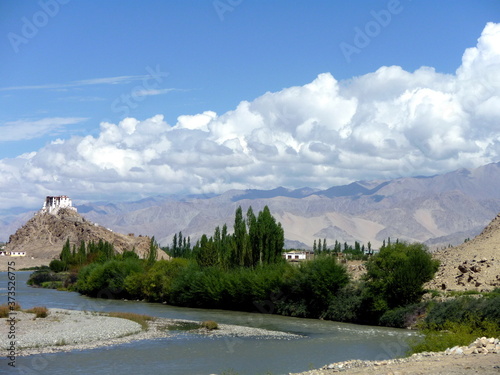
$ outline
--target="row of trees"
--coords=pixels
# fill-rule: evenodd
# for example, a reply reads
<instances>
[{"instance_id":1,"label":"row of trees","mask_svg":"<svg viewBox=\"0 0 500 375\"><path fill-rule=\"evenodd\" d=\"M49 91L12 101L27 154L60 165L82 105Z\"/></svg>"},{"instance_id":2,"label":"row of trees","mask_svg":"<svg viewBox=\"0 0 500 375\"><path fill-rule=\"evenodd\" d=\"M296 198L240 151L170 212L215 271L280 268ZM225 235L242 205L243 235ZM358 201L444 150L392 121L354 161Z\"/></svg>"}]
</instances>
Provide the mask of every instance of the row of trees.
<instances>
[{"instance_id":1,"label":"row of trees","mask_svg":"<svg viewBox=\"0 0 500 375\"><path fill-rule=\"evenodd\" d=\"M76 271L86 265L94 263L103 263L107 261L119 258L128 258L132 257L139 258L135 251L135 248L129 251L125 251L121 254L116 252L113 245L107 241L100 239L97 243L93 241L86 243L82 240L77 250L75 243L72 247L68 238L62 248L59 259L52 260L49 267L55 272L60 272L72 269ZM157 261L158 249L159 247L153 236L150 242L149 250L145 260L148 266L152 266Z\"/></svg>"},{"instance_id":2,"label":"row of trees","mask_svg":"<svg viewBox=\"0 0 500 375\"><path fill-rule=\"evenodd\" d=\"M184 306L258 311L295 316L374 324L392 319L388 313L419 302L424 292L423 285L432 278L437 269L437 262L433 260L424 245L385 241L379 253L369 258L366 264L367 274L361 281L351 281L345 267L337 263L336 258L323 241L327 251L319 251L315 259L296 266L286 263L282 258L284 234L281 224L277 223L267 206L255 216L251 206L244 215L241 206L236 209L233 233L229 234L227 226L215 228L214 234L209 237L205 235L191 248L190 239L179 234L175 236L170 252L179 256L169 261L157 261L157 245L153 237L148 256L142 260L132 251L116 254L111 244L105 242L82 244L78 249L67 241L62 250L59 263L71 268L77 276L69 281L63 281L64 286L87 295L108 298L143 299ZM343 251L362 251L362 246L356 242L353 248L345 245ZM341 246L337 241L333 250Z\"/></svg>"},{"instance_id":3,"label":"row of trees","mask_svg":"<svg viewBox=\"0 0 500 375\"><path fill-rule=\"evenodd\" d=\"M167 261L157 261L149 268L143 260L126 257L88 265L79 272L75 290L87 295L108 298L144 299L154 302L165 302L179 306L256 311L301 317L318 318L357 323L378 324L383 321L387 324L402 324L393 316L400 316L399 309L418 303L425 291L423 285L432 278L437 268L437 262L432 259L425 246L421 244L400 243L388 245L366 262L367 274L361 281L351 281L345 267L337 262L333 254L320 254L315 259L295 266L285 262L270 263L255 267L234 267L226 270L216 265L203 267L194 259L177 258Z\"/></svg>"},{"instance_id":4,"label":"row of trees","mask_svg":"<svg viewBox=\"0 0 500 375\"><path fill-rule=\"evenodd\" d=\"M267 206L256 215L250 206L244 216L241 206L236 209L233 233L229 235L226 223L221 229L218 225L212 236L203 235L191 249L190 237L183 237L181 232L174 235L172 246L165 249L172 257L179 258L194 259L199 265L205 267L216 266L226 270L237 267L255 267L259 265L272 264L281 261L284 244L284 233L281 223L277 223Z\"/></svg>"},{"instance_id":5,"label":"row of trees","mask_svg":"<svg viewBox=\"0 0 500 375\"><path fill-rule=\"evenodd\" d=\"M340 253L346 254L353 258L357 259L366 258L365 255L373 255L373 251L372 247L371 242L368 242L367 247L359 242L355 241L354 245L349 245L346 241L342 244L336 240L333 247L331 248L327 246L326 238L322 239L314 240L313 246L313 250L314 254L329 253L341 254Z\"/></svg>"}]
</instances>

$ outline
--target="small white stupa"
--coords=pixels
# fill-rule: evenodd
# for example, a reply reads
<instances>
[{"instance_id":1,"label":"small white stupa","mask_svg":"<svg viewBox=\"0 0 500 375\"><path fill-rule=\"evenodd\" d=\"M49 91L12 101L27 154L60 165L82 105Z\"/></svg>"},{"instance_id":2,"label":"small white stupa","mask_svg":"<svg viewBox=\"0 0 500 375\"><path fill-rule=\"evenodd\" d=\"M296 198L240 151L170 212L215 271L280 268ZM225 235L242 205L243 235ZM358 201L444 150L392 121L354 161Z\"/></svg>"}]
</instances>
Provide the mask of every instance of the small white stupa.
<instances>
[{"instance_id":1,"label":"small white stupa","mask_svg":"<svg viewBox=\"0 0 500 375\"><path fill-rule=\"evenodd\" d=\"M47 196L44 203L42 209L39 211L42 213L49 213L55 215L60 211L58 210L65 208L70 209L76 212L78 210L74 207L72 207L72 200L67 196L64 195L60 196Z\"/></svg>"}]
</instances>

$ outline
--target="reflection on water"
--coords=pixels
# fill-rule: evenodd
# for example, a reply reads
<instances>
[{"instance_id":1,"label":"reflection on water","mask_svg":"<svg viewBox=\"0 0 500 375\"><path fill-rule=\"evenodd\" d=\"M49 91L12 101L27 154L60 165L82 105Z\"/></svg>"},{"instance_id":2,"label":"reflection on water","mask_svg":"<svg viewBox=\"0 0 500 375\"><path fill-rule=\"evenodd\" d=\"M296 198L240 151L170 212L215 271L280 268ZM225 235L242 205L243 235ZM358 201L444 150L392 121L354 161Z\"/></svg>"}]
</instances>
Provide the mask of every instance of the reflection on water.
<instances>
[{"instance_id":1,"label":"reflection on water","mask_svg":"<svg viewBox=\"0 0 500 375\"><path fill-rule=\"evenodd\" d=\"M185 334L171 338L141 341L112 347L66 353L32 356L17 359L18 369L30 374L155 374L247 374L285 374L317 368L329 363L351 359L374 359L391 358L402 355L407 349L406 339L413 333L406 330L364 326L309 319L302 319L255 313L247 313L217 310L191 309L134 301L120 301L88 298L75 293L26 287L26 281L30 272L16 272L17 300L23 308L42 306L94 311L125 311L161 317L194 320L213 320L219 323L236 324L300 334L303 338L290 340L249 338L214 338ZM0 273L0 304L6 302L7 273ZM5 362L0 363L0 375L7 367Z\"/></svg>"}]
</instances>

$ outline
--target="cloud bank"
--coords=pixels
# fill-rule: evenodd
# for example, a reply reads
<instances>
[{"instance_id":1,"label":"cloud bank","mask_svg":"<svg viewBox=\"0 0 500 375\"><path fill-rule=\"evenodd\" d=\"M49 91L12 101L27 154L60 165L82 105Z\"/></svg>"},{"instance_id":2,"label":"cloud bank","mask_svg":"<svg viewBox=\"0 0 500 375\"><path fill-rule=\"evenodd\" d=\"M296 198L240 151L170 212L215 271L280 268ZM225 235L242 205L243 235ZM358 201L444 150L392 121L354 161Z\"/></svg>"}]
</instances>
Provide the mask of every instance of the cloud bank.
<instances>
[{"instance_id":1,"label":"cloud bank","mask_svg":"<svg viewBox=\"0 0 500 375\"><path fill-rule=\"evenodd\" d=\"M11 159L0 160L1 190L0 207L5 208L23 204L37 206L44 195L65 193L76 199L108 199L135 198L152 194L185 192L198 193L220 192L233 188L273 188L280 185L290 187L326 187L363 179L436 174L462 167L472 167L500 160L500 24L488 23L478 41L477 46L466 50L455 74L441 74L428 66L410 73L397 66L385 66L372 73L339 82L329 73L320 74L314 81L303 86L286 88L279 92L267 93L250 102L243 101L232 111L219 115L210 111L195 115L180 116L176 124L167 124L161 114L142 121L128 117L118 124L101 123L99 135L57 140L38 151Z\"/></svg>"}]
</instances>

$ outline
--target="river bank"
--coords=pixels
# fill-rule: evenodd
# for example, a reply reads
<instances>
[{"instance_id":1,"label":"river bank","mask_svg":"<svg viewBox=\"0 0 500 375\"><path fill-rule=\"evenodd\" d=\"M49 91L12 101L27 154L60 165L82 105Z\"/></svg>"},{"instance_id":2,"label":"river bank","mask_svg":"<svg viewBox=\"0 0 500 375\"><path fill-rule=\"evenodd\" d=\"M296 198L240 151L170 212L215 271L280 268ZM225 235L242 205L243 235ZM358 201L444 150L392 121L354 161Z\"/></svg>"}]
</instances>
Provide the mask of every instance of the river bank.
<instances>
[{"instance_id":1,"label":"river bank","mask_svg":"<svg viewBox=\"0 0 500 375\"><path fill-rule=\"evenodd\" d=\"M443 352L428 352L415 354L410 357L379 361L367 361L353 360L329 364L319 369L289 375L332 375L340 372L351 375L395 374L415 375L419 374L446 375L452 374L457 375L467 375L473 373L477 373L489 375L496 375L500 374L500 340L492 338L479 338L468 346L450 348Z\"/></svg>"},{"instance_id":2,"label":"river bank","mask_svg":"<svg viewBox=\"0 0 500 375\"><path fill-rule=\"evenodd\" d=\"M147 328L143 329L140 324L127 319L112 317L107 313L59 309L49 309L49 315L45 318L35 318L35 314L20 311L15 314L16 324L15 322L16 357L46 353L52 353L91 349L100 347L118 345L140 340L149 340L172 337L187 332L192 334L219 337L256 337L264 339L295 339L301 336L284 332L235 325L219 324L218 329L210 330L202 328L194 328L196 321L162 318L153 318L147 322ZM10 343L8 337L10 326L5 318L1 318L0 323L0 356L7 356ZM186 331L185 326L191 326L190 330Z\"/></svg>"}]
</instances>

